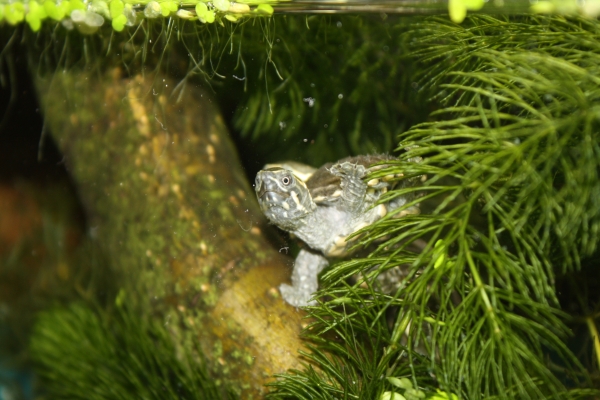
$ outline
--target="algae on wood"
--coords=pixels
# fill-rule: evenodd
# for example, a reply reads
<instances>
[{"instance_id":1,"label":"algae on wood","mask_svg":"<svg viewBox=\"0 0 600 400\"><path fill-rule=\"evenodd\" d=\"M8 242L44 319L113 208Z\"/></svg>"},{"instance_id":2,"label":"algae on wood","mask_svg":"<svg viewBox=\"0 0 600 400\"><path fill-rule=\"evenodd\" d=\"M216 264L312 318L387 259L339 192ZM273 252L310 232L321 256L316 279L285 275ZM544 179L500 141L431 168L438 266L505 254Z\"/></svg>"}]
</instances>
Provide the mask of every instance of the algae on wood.
<instances>
[{"instance_id":1,"label":"algae on wood","mask_svg":"<svg viewBox=\"0 0 600 400\"><path fill-rule=\"evenodd\" d=\"M263 385L272 374L300 366L296 352L301 346L298 336L302 314L283 302L276 288L290 274L285 260L263 236L264 220L255 200L253 190L246 181L222 120L207 94L199 89L178 90L175 82L164 75L140 74L125 79L122 69L116 68L103 73L92 74L77 70L54 74L39 79L37 84L49 128L63 153L88 216L90 241L104 256L124 287L125 299L150 318L161 320L170 330L182 353L194 351L194 342L199 344L214 375L246 398L263 393Z\"/></svg>"}]
</instances>

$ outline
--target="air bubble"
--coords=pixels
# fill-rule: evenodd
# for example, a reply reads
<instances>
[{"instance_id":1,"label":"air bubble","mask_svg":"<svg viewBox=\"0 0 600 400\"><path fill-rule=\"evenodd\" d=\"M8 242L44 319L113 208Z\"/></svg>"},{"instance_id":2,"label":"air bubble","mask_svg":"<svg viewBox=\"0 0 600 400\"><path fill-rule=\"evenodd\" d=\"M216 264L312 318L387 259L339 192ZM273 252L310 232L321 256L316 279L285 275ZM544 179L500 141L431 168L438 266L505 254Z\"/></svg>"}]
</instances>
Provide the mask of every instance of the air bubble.
<instances>
[{"instance_id":1,"label":"air bubble","mask_svg":"<svg viewBox=\"0 0 600 400\"><path fill-rule=\"evenodd\" d=\"M104 18L100 15L94 12L90 11L77 10L73 10L71 14L71 18L73 22L80 23L84 24L90 27L98 27L102 26L104 22Z\"/></svg>"},{"instance_id":2,"label":"air bubble","mask_svg":"<svg viewBox=\"0 0 600 400\"><path fill-rule=\"evenodd\" d=\"M86 12L78 9L74 10L73 10L71 14L71 19L75 22L80 22L78 23L84 22Z\"/></svg>"},{"instance_id":3,"label":"air bubble","mask_svg":"<svg viewBox=\"0 0 600 400\"><path fill-rule=\"evenodd\" d=\"M157 1L152 1L147 4L147 5L144 10L144 15L148 18L156 18L162 15L162 11L161 6Z\"/></svg>"},{"instance_id":4,"label":"air bubble","mask_svg":"<svg viewBox=\"0 0 600 400\"><path fill-rule=\"evenodd\" d=\"M309 107L313 107L315 102L315 99L311 97L307 97L309 98L304 98L303 101L307 103L308 103Z\"/></svg>"}]
</instances>

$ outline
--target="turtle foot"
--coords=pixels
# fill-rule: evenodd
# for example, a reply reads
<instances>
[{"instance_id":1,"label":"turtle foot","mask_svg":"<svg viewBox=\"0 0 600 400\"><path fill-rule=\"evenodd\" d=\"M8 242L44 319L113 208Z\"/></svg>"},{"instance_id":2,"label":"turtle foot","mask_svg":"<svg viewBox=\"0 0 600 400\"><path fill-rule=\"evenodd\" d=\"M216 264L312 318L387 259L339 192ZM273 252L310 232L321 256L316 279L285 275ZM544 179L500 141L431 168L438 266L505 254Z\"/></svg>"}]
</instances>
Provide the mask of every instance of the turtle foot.
<instances>
[{"instance_id":1,"label":"turtle foot","mask_svg":"<svg viewBox=\"0 0 600 400\"><path fill-rule=\"evenodd\" d=\"M284 300L289 304L295 307L303 307L312 305L316 304L316 300L311 301L312 293L307 293L299 288L296 288L290 285L286 284L281 284L279 287L280 292Z\"/></svg>"},{"instance_id":2,"label":"turtle foot","mask_svg":"<svg viewBox=\"0 0 600 400\"><path fill-rule=\"evenodd\" d=\"M353 179L360 180L365 174L366 170L364 166L359 164L354 164L350 162L344 162L333 165L330 169L330 172L334 175L341 177L342 179L355 180Z\"/></svg>"},{"instance_id":3,"label":"turtle foot","mask_svg":"<svg viewBox=\"0 0 600 400\"><path fill-rule=\"evenodd\" d=\"M333 165L330 169L331 174L341 177L342 198L344 202L346 211L352 212L356 212L360 210L364 203L364 199L366 194L367 186L362 180L365 174L366 170L364 166L359 164L355 164L348 162L344 162Z\"/></svg>"},{"instance_id":4,"label":"turtle foot","mask_svg":"<svg viewBox=\"0 0 600 400\"><path fill-rule=\"evenodd\" d=\"M302 249L299 253L295 261L292 276L292 285L282 284L279 288L282 296L285 301L296 307L300 307L310 305L314 305L315 301L309 301L318 288L318 274L329 264L327 260L323 255L315 253Z\"/></svg>"}]
</instances>

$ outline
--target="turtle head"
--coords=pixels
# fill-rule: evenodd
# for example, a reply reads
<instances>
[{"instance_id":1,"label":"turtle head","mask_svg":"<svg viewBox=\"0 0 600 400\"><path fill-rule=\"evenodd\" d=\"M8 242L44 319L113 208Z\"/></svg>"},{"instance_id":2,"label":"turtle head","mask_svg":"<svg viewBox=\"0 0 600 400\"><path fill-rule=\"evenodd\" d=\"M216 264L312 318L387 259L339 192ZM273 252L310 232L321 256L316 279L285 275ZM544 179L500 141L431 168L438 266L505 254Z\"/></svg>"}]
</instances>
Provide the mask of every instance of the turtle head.
<instances>
[{"instance_id":1,"label":"turtle head","mask_svg":"<svg viewBox=\"0 0 600 400\"><path fill-rule=\"evenodd\" d=\"M265 169L258 172L255 182L255 190L257 194L258 201L263 212L272 223L287 231L293 231L302 225L304 221L304 217L313 212L316 206L305 183L290 171L279 167Z\"/></svg>"}]
</instances>

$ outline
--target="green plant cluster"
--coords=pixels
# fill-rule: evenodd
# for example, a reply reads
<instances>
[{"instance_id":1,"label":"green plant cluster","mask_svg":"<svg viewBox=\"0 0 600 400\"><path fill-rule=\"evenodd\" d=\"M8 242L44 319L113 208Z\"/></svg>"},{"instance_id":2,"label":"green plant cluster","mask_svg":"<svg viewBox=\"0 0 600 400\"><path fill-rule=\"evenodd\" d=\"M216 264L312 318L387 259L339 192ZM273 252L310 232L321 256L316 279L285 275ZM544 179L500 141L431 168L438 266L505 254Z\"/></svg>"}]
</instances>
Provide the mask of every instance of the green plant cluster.
<instances>
[{"instance_id":1,"label":"green plant cluster","mask_svg":"<svg viewBox=\"0 0 600 400\"><path fill-rule=\"evenodd\" d=\"M125 303L123 293L118 296L117 307L111 311L103 310L85 303L74 303L67 307L57 307L43 312L38 316L31 340L31 349L39 376L41 389L46 397L59 399L110 399L125 398L164 399L203 399L234 398L233 394L229 393L209 377L198 349L178 356L168 325L149 318L144 318Z\"/></svg>"},{"instance_id":2,"label":"green plant cluster","mask_svg":"<svg viewBox=\"0 0 600 400\"><path fill-rule=\"evenodd\" d=\"M43 20L47 18L63 22L69 26L75 24L83 33L91 33L104 23L104 18L110 19L114 30L120 32L127 26L136 26L145 18L149 19L173 16L186 20L197 20L203 23L210 23L224 19L233 22L237 22L249 16L273 15L273 5L279 6L284 12L288 6L294 11L305 8L311 9L311 4L294 3L289 0L243 0L236 2L225 0L200 1L146 0L139 2L116 0L45 0L41 3L35 0L0 2L0 22L4 17L10 25L15 25L25 20L33 31L38 31ZM563 15L582 15L593 18L597 17L600 11L600 2L596 0L589 0L583 3L576 0L561 0L537 1L529 7L528 1L518 0L509 3L518 10L528 10L535 13L555 13ZM448 0L447 9L450 19L460 24L466 17L468 11L477 11L482 9L486 2L482 0ZM369 5L359 3L341 6L337 1L324 1L317 7L332 13L351 10L354 5L357 11ZM442 3L438 4L425 1L416 5L428 10L443 11ZM493 3L487 10L510 12L502 1ZM371 4L371 11L376 11L381 4ZM407 6L404 12L411 13L411 8Z\"/></svg>"},{"instance_id":3,"label":"green plant cluster","mask_svg":"<svg viewBox=\"0 0 600 400\"><path fill-rule=\"evenodd\" d=\"M339 16L275 17L262 22L261 30L247 23L232 39L237 70L236 75L244 78L242 95L229 89L224 90L215 82L217 96L227 95L226 102L238 104L234 111L233 126L254 146L264 160L271 162L294 159L316 166L354 154L387 152L394 148L398 135L412 125L425 120L433 108L419 92L419 84L414 79L416 66L407 60L409 42L398 37L410 24L410 18L394 16L365 15L359 16Z\"/></svg>"},{"instance_id":4,"label":"green plant cluster","mask_svg":"<svg viewBox=\"0 0 600 400\"><path fill-rule=\"evenodd\" d=\"M164 18L173 16L186 20L195 20L205 23L211 23L225 19L234 23L247 16L267 16L273 14L273 7L267 2L244 1L235 3L228 0L176 2L172 0L137 2L118 0L65 0L61 1L47 0L40 2L33 0L12 2L4 4L0 1L0 22L5 19L11 26L26 21L34 32L39 31L43 20L48 19L61 22L68 28L77 27L82 33L92 33L105 23L106 19L110 20L114 30L120 32L127 26L136 27L145 19ZM249 5L255 6L252 10Z\"/></svg>"},{"instance_id":5,"label":"green plant cluster","mask_svg":"<svg viewBox=\"0 0 600 400\"><path fill-rule=\"evenodd\" d=\"M411 55L421 68L415 80L442 107L431 114L431 121L416 125L399 136L399 162L367 178L403 173L405 178L428 176L423 186L390 191L383 201L412 192L419 192L424 214L397 218L390 215L362 232L361 246L376 246L370 256L339 263L323 274L322 303L308 311L314 320L306 335L317 344L305 355L316 367L284 375L275 386L274 398L368 398L384 398L393 388L388 378L407 377L428 396L436 396L437 388L467 399L514 398L584 398L594 394L590 374L566 344L573 319L559 301L556 282L581 273L582 260L595 256L600 238L600 170L599 97L600 25L597 21L553 17L501 18L476 15L460 26L438 17L417 23L402 38L414 44ZM376 280L397 267L408 270L394 293L378 293ZM406 161L419 155L424 161L417 164ZM423 250L413 250L420 241Z\"/></svg>"}]
</instances>

